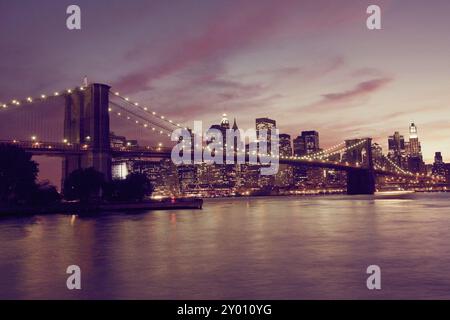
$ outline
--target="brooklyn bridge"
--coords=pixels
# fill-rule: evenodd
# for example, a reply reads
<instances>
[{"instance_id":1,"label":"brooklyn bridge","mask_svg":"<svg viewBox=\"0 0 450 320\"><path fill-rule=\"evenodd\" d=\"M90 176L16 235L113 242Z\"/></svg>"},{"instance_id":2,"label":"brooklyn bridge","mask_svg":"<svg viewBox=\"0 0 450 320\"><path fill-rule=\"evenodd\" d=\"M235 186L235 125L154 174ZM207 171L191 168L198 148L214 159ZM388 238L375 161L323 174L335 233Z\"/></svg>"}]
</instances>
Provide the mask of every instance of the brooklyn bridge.
<instances>
[{"instance_id":1,"label":"brooklyn bridge","mask_svg":"<svg viewBox=\"0 0 450 320\"><path fill-rule=\"evenodd\" d=\"M58 157L62 159L62 180L77 169L93 167L104 175L107 180L112 180L112 161L119 159L159 159L170 158L172 149L161 144L143 147L135 146L116 146L111 143L111 134L114 130L111 119L117 118L152 135L170 140L171 135L174 130L187 127L162 115L159 111L153 110L115 92L108 85L97 83L87 84L83 86L59 91L48 95L44 94L19 100L15 99L7 103L0 104L0 111L17 112L25 107L34 108L50 103L64 108L62 121L63 133L59 137L38 133L34 127L32 132L27 132L30 128L20 123L10 124L25 132L20 138L11 137L0 137L0 143L17 145L35 156ZM355 195L360 194L372 194L376 191L375 182L377 176L395 177L430 183L439 183L439 177L408 172L383 155L382 164L374 158L372 152L372 139L367 136L356 139L350 139L322 151L304 156L282 155L270 155L282 164L305 168L322 168L345 172L347 179L347 193ZM43 131L48 130L47 125L40 125ZM248 150L245 159L249 159ZM40 119L33 119L34 124ZM22 113L18 119L24 118ZM45 113L38 117L46 117ZM48 139L40 139L44 135Z\"/></svg>"}]
</instances>

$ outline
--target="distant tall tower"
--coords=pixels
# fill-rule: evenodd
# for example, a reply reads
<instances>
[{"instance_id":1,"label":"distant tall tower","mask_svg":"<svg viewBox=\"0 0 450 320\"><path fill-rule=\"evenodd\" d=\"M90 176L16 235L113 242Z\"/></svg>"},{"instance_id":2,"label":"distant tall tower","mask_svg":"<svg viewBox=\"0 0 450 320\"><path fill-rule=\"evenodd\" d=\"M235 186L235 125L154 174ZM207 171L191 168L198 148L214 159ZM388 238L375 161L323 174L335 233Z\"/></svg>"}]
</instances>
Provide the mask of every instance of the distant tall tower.
<instances>
[{"instance_id":1,"label":"distant tall tower","mask_svg":"<svg viewBox=\"0 0 450 320\"><path fill-rule=\"evenodd\" d=\"M426 171L425 165L423 161L421 146L418 136L418 131L416 125L412 121L409 130L409 141L407 150L408 160L408 169L412 172L418 173Z\"/></svg>"},{"instance_id":2,"label":"distant tall tower","mask_svg":"<svg viewBox=\"0 0 450 320\"><path fill-rule=\"evenodd\" d=\"M230 125L229 121L227 117L227 114L223 114L221 122L221 125L220 126L225 129L230 129Z\"/></svg>"},{"instance_id":3,"label":"distant tall tower","mask_svg":"<svg viewBox=\"0 0 450 320\"><path fill-rule=\"evenodd\" d=\"M409 129L409 150L408 155L412 157L420 157L422 153L421 150L421 145L418 136L418 131L416 125L412 122Z\"/></svg>"},{"instance_id":4,"label":"distant tall tower","mask_svg":"<svg viewBox=\"0 0 450 320\"><path fill-rule=\"evenodd\" d=\"M238 126L237 125L236 118L234 118L234 121L232 129L235 130L239 130Z\"/></svg>"}]
</instances>

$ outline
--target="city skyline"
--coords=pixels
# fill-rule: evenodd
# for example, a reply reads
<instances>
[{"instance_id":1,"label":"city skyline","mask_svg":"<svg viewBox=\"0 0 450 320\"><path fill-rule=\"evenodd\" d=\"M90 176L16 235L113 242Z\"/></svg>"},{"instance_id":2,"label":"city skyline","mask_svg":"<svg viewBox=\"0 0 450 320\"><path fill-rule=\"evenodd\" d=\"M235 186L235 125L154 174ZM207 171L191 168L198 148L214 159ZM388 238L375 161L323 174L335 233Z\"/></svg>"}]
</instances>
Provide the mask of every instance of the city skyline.
<instances>
[{"instance_id":1,"label":"city skyline","mask_svg":"<svg viewBox=\"0 0 450 320\"><path fill-rule=\"evenodd\" d=\"M133 0L21 1L0 1L0 243L0 300L128 300L151 301L145 312L167 314L164 318L262 318L304 312L303 304L291 301L342 300L450 300L449 240L450 218L450 121L447 117L450 101L450 0ZM114 304L110 310L140 311Z\"/></svg>"},{"instance_id":2,"label":"city skyline","mask_svg":"<svg viewBox=\"0 0 450 320\"><path fill-rule=\"evenodd\" d=\"M447 70L450 47L447 34L439 31L449 29L450 24L445 13L450 7L448 1L434 1L432 6L420 1L379 1L383 19L383 30L369 32L365 26L367 3L320 1L261 1L256 8L252 2L214 1L194 5L190 3L140 2L130 5L120 2L78 1L83 13L83 29L74 33L60 26L66 6L52 2L0 4L4 17L0 22L0 29L12 31L2 33L2 72L0 102L80 84L86 73L91 81L111 83L116 89L138 101L152 106L178 121L189 123L193 118L212 125L223 112L237 118L241 127L254 128L254 118L270 116L278 121L281 131L294 137L304 130L320 131L323 146L332 145L345 139L370 136L387 150L387 137L398 131L406 135L410 121L417 122L425 162L432 163L435 152L441 151L446 162L450 161L450 125L443 117L450 99ZM43 171L52 170L53 165L43 161ZM119 133L135 138L126 131ZM48 114L49 122L54 115Z\"/></svg>"}]
</instances>

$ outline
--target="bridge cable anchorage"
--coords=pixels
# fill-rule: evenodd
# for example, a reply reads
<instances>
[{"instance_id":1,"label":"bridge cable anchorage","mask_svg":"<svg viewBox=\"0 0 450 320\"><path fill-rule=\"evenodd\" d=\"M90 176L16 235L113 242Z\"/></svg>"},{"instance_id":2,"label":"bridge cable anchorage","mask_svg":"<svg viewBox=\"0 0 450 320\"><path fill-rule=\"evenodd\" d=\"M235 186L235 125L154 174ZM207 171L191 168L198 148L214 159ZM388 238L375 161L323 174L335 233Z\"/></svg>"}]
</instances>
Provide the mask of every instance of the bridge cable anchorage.
<instances>
[{"instance_id":1,"label":"bridge cable anchorage","mask_svg":"<svg viewBox=\"0 0 450 320\"><path fill-rule=\"evenodd\" d=\"M78 90L83 91L86 89L83 87L74 87L76 88L71 88L63 90L53 92L52 94L42 94L36 97L32 97L30 96L26 98L22 99L13 99L8 103L0 103L0 107L3 109L14 106L28 105L33 103L45 101L52 98L56 98L61 96L65 94L69 94Z\"/></svg>"},{"instance_id":2,"label":"bridge cable anchorage","mask_svg":"<svg viewBox=\"0 0 450 320\"><path fill-rule=\"evenodd\" d=\"M115 103L110 101L110 104L120 110L116 113L116 109L110 106L108 111L118 117L123 117L127 120L132 120L135 125L148 129L150 129L155 132L159 132L160 135L166 134L170 138L172 130L144 117L137 114ZM132 118L126 114L130 114L134 117Z\"/></svg>"},{"instance_id":3,"label":"bridge cable anchorage","mask_svg":"<svg viewBox=\"0 0 450 320\"><path fill-rule=\"evenodd\" d=\"M132 101L127 97L122 96L119 92L113 92L115 93L110 92L111 95L119 98L131 106L138 108L143 111L151 115L151 116L163 121L169 124L175 128L173 129L179 128L183 128L183 127L180 123L176 123L172 120L163 115L159 115L155 110L150 111L148 107L142 107L138 102ZM184 129L189 131L189 127L185 126Z\"/></svg>"}]
</instances>

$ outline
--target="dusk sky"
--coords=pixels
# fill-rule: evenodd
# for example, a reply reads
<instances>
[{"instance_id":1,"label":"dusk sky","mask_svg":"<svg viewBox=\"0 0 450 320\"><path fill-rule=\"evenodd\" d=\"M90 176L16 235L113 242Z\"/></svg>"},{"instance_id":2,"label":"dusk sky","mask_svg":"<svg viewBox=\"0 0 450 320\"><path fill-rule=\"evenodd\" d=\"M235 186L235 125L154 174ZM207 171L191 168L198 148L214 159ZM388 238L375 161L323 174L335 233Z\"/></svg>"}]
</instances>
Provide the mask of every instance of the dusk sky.
<instances>
[{"instance_id":1,"label":"dusk sky","mask_svg":"<svg viewBox=\"0 0 450 320\"><path fill-rule=\"evenodd\" d=\"M109 83L114 89L178 121L191 125L193 120L202 120L209 124L219 121L225 111L231 120L236 116L239 126L245 129L254 127L254 118L267 116L276 120L281 132L296 136L303 130L319 130L322 148L350 138L371 136L380 143L386 153L387 136L399 131L406 136L410 121L417 124L426 162L431 162L435 151L442 151L445 159L450 162L450 31L450 0L347 1L319 0L304 1L284 0L223 1L213 0L183 1L137 1L99 0L93 1L3 0L0 4L0 102L37 95L80 85L85 74L91 82ZM71 4L80 5L82 12L82 31L69 31L66 27L66 7ZM382 9L382 30L371 31L366 28L366 9L369 4L378 4ZM46 116L53 121L63 121L52 118L51 109Z\"/></svg>"}]
</instances>

